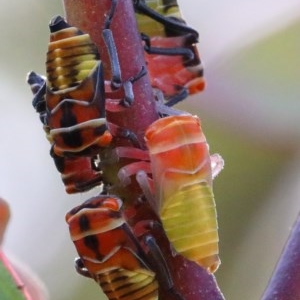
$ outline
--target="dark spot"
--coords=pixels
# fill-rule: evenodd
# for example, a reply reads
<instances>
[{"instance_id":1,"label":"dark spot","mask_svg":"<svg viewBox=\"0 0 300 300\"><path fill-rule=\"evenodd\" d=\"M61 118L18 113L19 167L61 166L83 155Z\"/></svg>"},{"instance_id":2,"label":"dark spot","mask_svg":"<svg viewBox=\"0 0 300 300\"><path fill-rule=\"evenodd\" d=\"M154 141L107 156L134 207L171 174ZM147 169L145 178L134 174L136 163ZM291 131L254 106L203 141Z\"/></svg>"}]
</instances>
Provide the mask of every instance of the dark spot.
<instances>
[{"instance_id":1,"label":"dark spot","mask_svg":"<svg viewBox=\"0 0 300 300\"><path fill-rule=\"evenodd\" d=\"M61 107L62 111L62 116L60 122L60 126L63 128L67 128L78 124L76 115L73 113L72 108L73 105L70 103L64 103L66 104ZM61 135L65 144L70 147L80 147L83 143L80 130L76 130L69 132L61 133Z\"/></svg>"},{"instance_id":2,"label":"dark spot","mask_svg":"<svg viewBox=\"0 0 300 300\"><path fill-rule=\"evenodd\" d=\"M82 231L86 231L90 229L90 225L89 218L85 215L81 215L79 218L79 226L81 230Z\"/></svg>"}]
</instances>

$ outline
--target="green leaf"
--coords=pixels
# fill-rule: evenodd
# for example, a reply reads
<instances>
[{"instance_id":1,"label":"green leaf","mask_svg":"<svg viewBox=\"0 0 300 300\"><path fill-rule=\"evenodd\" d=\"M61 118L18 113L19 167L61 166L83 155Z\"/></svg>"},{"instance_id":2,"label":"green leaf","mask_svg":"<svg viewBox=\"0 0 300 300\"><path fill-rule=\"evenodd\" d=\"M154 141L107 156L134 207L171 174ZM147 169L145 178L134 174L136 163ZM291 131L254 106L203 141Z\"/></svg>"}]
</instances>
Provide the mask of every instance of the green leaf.
<instances>
[{"instance_id":1,"label":"green leaf","mask_svg":"<svg viewBox=\"0 0 300 300\"><path fill-rule=\"evenodd\" d=\"M3 300L25 300L24 296L18 288L11 275L3 264L3 263L0 259L0 299Z\"/></svg>"}]
</instances>

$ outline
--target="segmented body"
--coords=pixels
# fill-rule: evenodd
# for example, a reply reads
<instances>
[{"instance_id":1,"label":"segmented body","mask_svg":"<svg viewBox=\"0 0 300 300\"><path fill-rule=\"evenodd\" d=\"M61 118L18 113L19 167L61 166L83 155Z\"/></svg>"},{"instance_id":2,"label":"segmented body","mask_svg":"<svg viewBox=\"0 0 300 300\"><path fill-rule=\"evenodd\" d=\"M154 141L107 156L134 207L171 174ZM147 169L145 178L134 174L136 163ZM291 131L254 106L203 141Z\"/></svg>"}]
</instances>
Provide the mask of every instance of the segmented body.
<instances>
[{"instance_id":1,"label":"segmented body","mask_svg":"<svg viewBox=\"0 0 300 300\"><path fill-rule=\"evenodd\" d=\"M54 161L57 169L61 174L62 180L65 186L67 193L72 193L83 192L101 184L102 178L101 172L94 167L93 158L89 157L71 157L59 156L55 154L52 147L50 153ZM50 135L50 128L47 122L46 99L46 83L43 77L33 72L29 72L27 80L31 87L34 96L32 104L40 116L40 119L43 125L44 130L49 141L52 145L53 142Z\"/></svg>"},{"instance_id":2,"label":"segmented body","mask_svg":"<svg viewBox=\"0 0 300 300\"><path fill-rule=\"evenodd\" d=\"M212 187L212 177L211 162L207 143L200 126L200 121L197 117L188 115L166 117L155 122L147 130L145 136L149 151L156 198L159 202L158 210L165 230L176 251L212 272L218 268L220 262L218 255L218 234L216 210Z\"/></svg>"},{"instance_id":3,"label":"segmented body","mask_svg":"<svg viewBox=\"0 0 300 300\"><path fill-rule=\"evenodd\" d=\"M51 36L47 58L47 81L44 98L38 101L37 109L45 126L48 139L52 144L51 154L54 159L57 168L61 173L68 192L85 191L103 182L101 172L93 167L93 156L98 154L101 149L111 145L112 136L125 137L116 124L111 124L106 127L105 110L111 106L106 106L102 66L97 49L88 35L69 25L61 18L55 18L50 23ZM78 273L93 278L100 285L109 299L132 300L158 300L158 286L156 275L164 278L163 285L181 300L181 296L174 288L170 272L158 245L152 235L144 236L146 231L141 230L141 236L135 237L124 218L121 209L122 201L112 196L98 196L87 201L67 214L66 219L69 225L71 237L80 256L76 265ZM174 7L177 20L169 22L170 15L164 11L164 22L151 18L151 22L163 24L164 32L158 36L149 34L151 43L146 42L149 55L147 59L153 86L162 89L168 100L167 105L172 106L181 97L203 89L202 67L195 44L198 34L187 26L175 26L182 23L181 16L176 3ZM170 203L178 205L178 211L182 210L189 221L190 213L197 205L193 202L188 202L185 198L196 193L195 199L202 203L205 198L210 205L213 200L210 187L202 184L183 185L174 195L173 199L160 198L165 204L159 211L168 235L177 250L188 257L213 271L216 258L199 258L199 247L194 246L189 252L176 242L178 235L175 231L173 238L171 221L174 216ZM121 185L126 186L142 170L146 173L151 173L148 152L131 146L114 148L117 160L123 159L129 163L119 165L118 177ZM198 237L192 227L200 224L188 222L188 228L179 223L180 233L186 240L183 244L191 242L187 231ZM153 268L157 274L150 270L140 244L148 250L159 267ZM125 98L121 109L131 105L133 99L130 90L127 94L124 86ZM129 81L129 86L145 74L142 72ZM161 58L160 69L154 69ZM114 93L114 88L119 88L117 84L109 91ZM162 115L166 115L171 110L164 110ZM114 79L116 83L122 84L121 80ZM164 9L169 9L164 1ZM179 221L185 221L184 217L180 217ZM168 83L170 75L174 78ZM135 225L133 221L131 225L135 230ZM106 32L111 40L111 33ZM209 215L205 209L204 216Z\"/></svg>"},{"instance_id":4,"label":"segmented body","mask_svg":"<svg viewBox=\"0 0 300 300\"><path fill-rule=\"evenodd\" d=\"M107 147L111 145L112 139L112 133L107 129L105 115L105 92L102 65L97 48L88 35L71 26L61 17L54 17L50 23L50 41L47 54L47 79L34 97L33 104L40 116L48 139L52 145L51 153L57 168L62 174L62 178L68 193L82 192L100 184L102 180L101 169L95 167L94 158ZM112 60L111 66L116 74L112 75L112 88L116 89L116 85L124 89L124 99L120 99L120 104L125 103L130 106L133 100L132 83L145 74L144 69L136 76L125 82L121 80L118 60L111 31L106 27L102 33ZM114 126L114 132L122 137L135 139L134 135L128 134L128 130ZM117 4L115 0L108 16L107 26L109 26ZM32 88L36 90L43 78L36 76L36 82ZM125 109L121 104L122 109Z\"/></svg>"},{"instance_id":5,"label":"segmented body","mask_svg":"<svg viewBox=\"0 0 300 300\"><path fill-rule=\"evenodd\" d=\"M203 69L196 44L198 41L198 32L185 24L177 2L176 0L134 0L134 4L137 12L137 18L139 31L143 34L145 42L146 59L148 70L151 80L151 85L156 88L160 89L169 100L166 104L170 106L190 95L204 90L205 84L203 77Z\"/></svg>"},{"instance_id":6,"label":"segmented body","mask_svg":"<svg viewBox=\"0 0 300 300\"><path fill-rule=\"evenodd\" d=\"M95 158L91 157L63 157L56 155L52 150L50 153L54 161L57 170L61 173L61 177L63 182L65 186L66 192L70 194L88 191L93 188L100 185L102 182L102 174L101 170L97 168L94 162Z\"/></svg>"},{"instance_id":7,"label":"segmented body","mask_svg":"<svg viewBox=\"0 0 300 300\"><path fill-rule=\"evenodd\" d=\"M77 264L78 271L82 274L93 278L98 282L109 299L113 300L154 300L158 299L158 285L154 274L147 266L141 257L142 251L125 221L122 215L122 201L116 197L108 196L99 196L90 199L81 205L70 211L66 216L66 220L69 226L71 237L80 256L80 260Z\"/></svg>"},{"instance_id":8,"label":"segmented body","mask_svg":"<svg viewBox=\"0 0 300 300\"><path fill-rule=\"evenodd\" d=\"M171 36L171 32L168 32L168 28L166 24L164 24L153 17L149 16L145 10L146 9L150 9L161 16L161 18L174 18L174 20L180 20L180 22L184 23L181 12L180 12L177 0L133 0L137 13L138 29L139 27L140 31L150 36L150 37L155 36ZM147 8L143 8L141 10L141 6L147 6ZM172 31L172 28L169 29Z\"/></svg>"},{"instance_id":9,"label":"segmented body","mask_svg":"<svg viewBox=\"0 0 300 300\"><path fill-rule=\"evenodd\" d=\"M83 33L75 27L71 27L60 17L55 17L50 23L50 28L51 32L46 64L47 68L47 80L46 103L48 124L50 128L49 134L53 144L54 153L60 156L73 156L92 155L97 152L99 148L108 146L111 141L111 134L106 130L105 115L105 104L104 83L102 66L97 48L91 40L89 35Z\"/></svg>"}]
</instances>

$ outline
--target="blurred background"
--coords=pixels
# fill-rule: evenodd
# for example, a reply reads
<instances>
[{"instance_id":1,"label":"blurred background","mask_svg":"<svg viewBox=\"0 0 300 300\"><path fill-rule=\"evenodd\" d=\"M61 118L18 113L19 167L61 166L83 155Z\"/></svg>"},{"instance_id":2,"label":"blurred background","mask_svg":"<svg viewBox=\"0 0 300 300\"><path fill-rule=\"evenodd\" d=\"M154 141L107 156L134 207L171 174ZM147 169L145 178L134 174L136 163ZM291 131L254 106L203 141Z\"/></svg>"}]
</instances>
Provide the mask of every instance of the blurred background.
<instances>
[{"instance_id":1,"label":"blurred background","mask_svg":"<svg viewBox=\"0 0 300 300\"><path fill-rule=\"evenodd\" d=\"M299 121L300 109L300 35L300 7L299 0L276 1L272 0L229 1L180 0L186 21L200 32L200 43L199 47L204 64L207 83L206 91L180 104L180 108L200 116L212 152L220 153L225 161L225 168L215 181L214 187L219 218L221 267L215 276L227 300L247 300L260 299L299 211L300 203L300 129ZM1 0L0 23L1 33L0 58L0 102L1 106L0 129L1 142L0 151L0 195L10 203L12 214L4 245L8 253L29 265L43 281L47 287L50 299L68 300L91 299L102 299L97 286L92 281L79 276L74 271L73 260L76 255L64 219L65 213L74 206L88 199L89 195L66 196L60 177L49 155L49 146L38 117L31 105L32 94L25 81L26 73L31 70L43 74L48 38L48 22L53 15L64 13L61 0L37 0L7 1Z\"/></svg>"}]
</instances>

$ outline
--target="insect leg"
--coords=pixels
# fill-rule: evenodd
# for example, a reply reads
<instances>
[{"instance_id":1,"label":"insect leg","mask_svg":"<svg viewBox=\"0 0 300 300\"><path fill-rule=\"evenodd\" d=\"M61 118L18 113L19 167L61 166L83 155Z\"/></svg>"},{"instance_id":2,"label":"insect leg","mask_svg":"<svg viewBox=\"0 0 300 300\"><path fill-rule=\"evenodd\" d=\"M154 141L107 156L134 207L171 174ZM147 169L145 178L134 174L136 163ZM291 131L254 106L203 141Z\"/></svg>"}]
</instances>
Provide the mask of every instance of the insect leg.
<instances>
[{"instance_id":1,"label":"insect leg","mask_svg":"<svg viewBox=\"0 0 300 300\"><path fill-rule=\"evenodd\" d=\"M145 51L149 54L165 55L174 56L183 56L187 58L187 60L192 60L194 59L194 55L193 51L188 48L180 47L167 48L155 47L151 46L151 40L147 34L141 33L141 37L142 39L145 43L144 47Z\"/></svg>"},{"instance_id":2,"label":"insect leg","mask_svg":"<svg viewBox=\"0 0 300 300\"><path fill-rule=\"evenodd\" d=\"M212 177L213 179L221 172L224 167L224 161L222 157L218 154L212 154L211 156L210 154L211 165L212 173Z\"/></svg>"},{"instance_id":3,"label":"insect leg","mask_svg":"<svg viewBox=\"0 0 300 300\"><path fill-rule=\"evenodd\" d=\"M142 161L138 161L126 165L120 169L118 173L118 177L121 183L125 186L129 185L131 182L131 181L130 177L136 174L141 170L142 170L146 173L150 174L151 172L151 170L149 162Z\"/></svg>"},{"instance_id":4,"label":"insect leg","mask_svg":"<svg viewBox=\"0 0 300 300\"><path fill-rule=\"evenodd\" d=\"M150 255L151 255L152 259L155 263L155 264L159 269L159 273L158 271L157 276L159 276L161 280L158 281L165 283L164 284L164 286L175 295L178 300L185 300L181 294L177 291L174 288L174 284L171 276L170 271L165 260L161 251L154 237L150 235L146 235L144 238L144 243L148 246Z\"/></svg>"},{"instance_id":5,"label":"insect leg","mask_svg":"<svg viewBox=\"0 0 300 300\"><path fill-rule=\"evenodd\" d=\"M74 262L75 264L75 268L78 274L82 275L83 276L88 278L92 278L91 274L88 271L85 267L81 259L82 258L77 257Z\"/></svg>"},{"instance_id":6,"label":"insect leg","mask_svg":"<svg viewBox=\"0 0 300 300\"><path fill-rule=\"evenodd\" d=\"M133 83L137 81L139 79L147 74L147 71L145 67L143 66L140 71L136 76L130 78L126 81L123 84L124 92L125 96L123 100L121 101L121 105L123 105L125 107L130 107L132 104L134 99L133 88Z\"/></svg>"},{"instance_id":7,"label":"insect leg","mask_svg":"<svg viewBox=\"0 0 300 300\"><path fill-rule=\"evenodd\" d=\"M141 70L136 76L130 78L126 81L122 81L120 65L117 50L112 32L109 28L111 24L116 8L118 0L112 0L112 5L110 10L106 18L104 25L104 29L102 32L103 37L109 56L111 64L111 70L112 74L111 87L113 90L118 89L123 85L124 93L124 98L121 102L122 106L128 107L132 104L134 100L134 96L132 88L133 83L143 76L148 72L146 70L143 66Z\"/></svg>"},{"instance_id":8,"label":"insect leg","mask_svg":"<svg viewBox=\"0 0 300 300\"><path fill-rule=\"evenodd\" d=\"M165 99L163 94L161 90L155 88L153 90L154 92L154 96L156 100L155 103L157 112L161 118L164 117L174 115L179 115L188 114L187 112L176 109L175 110L172 106L185 99L188 95L188 89L184 88L177 94L171 97L167 100Z\"/></svg>"},{"instance_id":9,"label":"insect leg","mask_svg":"<svg viewBox=\"0 0 300 300\"><path fill-rule=\"evenodd\" d=\"M112 89L116 89L120 88L122 84L121 75L120 65L119 61L116 47L114 39L112 32L109 28L112 21L117 3L118 0L112 0L112 5L110 11L107 16L105 22L104 26L104 30L102 32L103 38L107 48L111 64L112 79L111 82Z\"/></svg>"},{"instance_id":10,"label":"insect leg","mask_svg":"<svg viewBox=\"0 0 300 300\"><path fill-rule=\"evenodd\" d=\"M37 98L41 98L45 93L45 80L43 77L32 71L27 75L27 83L29 84L33 94L36 95L39 93L39 97ZM34 102L33 105L35 108ZM37 99L36 101L38 101Z\"/></svg>"},{"instance_id":11,"label":"insect leg","mask_svg":"<svg viewBox=\"0 0 300 300\"><path fill-rule=\"evenodd\" d=\"M133 3L134 3L134 7L137 13L140 13L145 15L153 19L167 27L176 33L175 35L191 34L194 38L194 42L197 42L199 35L197 31L190 27L180 20L174 18L166 17L160 14L146 5L145 0L134 0Z\"/></svg>"},{"instance_id":12,"label":"insect leg","mask_svg":"<svg viewBox=\"0 0 300 300\"><path fill-rule=\"evenodd\" d=\"M35 108L36 112L40 114L40 119L44 126L45 124L46 126L46 103L45 99L46 89L46 82L44 78L34 72L30 72L27 77L27 82L30 86L33 94L34 96L32 102L33 107Z\"/></svg>"},{"instance_id":13,"label":"insect leg","mask_svg":"<svg viewBox=\"0 0 300 300\"><path fill-rule=\"evenodd\" d=\"M110 132L114 137L123 138L130 141L133 146L133 147L138 148L142 148L142 147L138 139L136 134L132 131L128 129L124 128L121 127L115 124L108 122L107 121L107 125Z\"/></svg>"},{"instance_id":14,"label":"insect leg","mask_svg":"<svg viewBox=\"0 0 300 300\"><path fill-rule=\"evenodd\" d=\"M139 170L136 175L136 179L146 199L154 210L156 211L157 209L157 204L154 196L153 183L149 177L148 177L146 172L143 170ZM152 182L152 186L151 184Z\"/></svg>"},{"instance_id":15,"label":"insect leg","mask_svg":"<svg viewBox=\"0 0 300 300\"><path fill-rule=\"evenodd\" d=\"M171 107L182 101L188 97L189 95L188 89L185 87L183 87L179 93L169 98L165 104L167 107Z\"/></svg>"}]
</instances>

